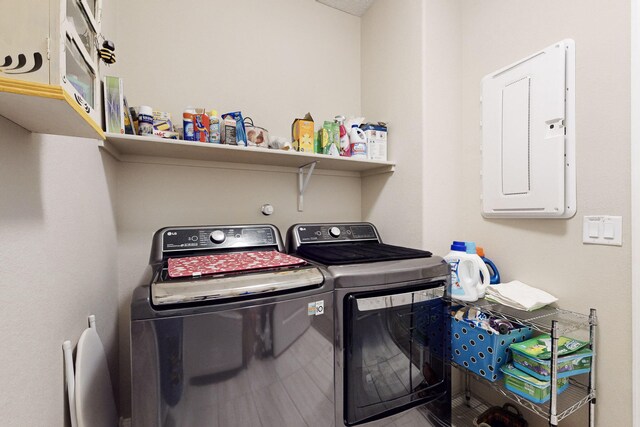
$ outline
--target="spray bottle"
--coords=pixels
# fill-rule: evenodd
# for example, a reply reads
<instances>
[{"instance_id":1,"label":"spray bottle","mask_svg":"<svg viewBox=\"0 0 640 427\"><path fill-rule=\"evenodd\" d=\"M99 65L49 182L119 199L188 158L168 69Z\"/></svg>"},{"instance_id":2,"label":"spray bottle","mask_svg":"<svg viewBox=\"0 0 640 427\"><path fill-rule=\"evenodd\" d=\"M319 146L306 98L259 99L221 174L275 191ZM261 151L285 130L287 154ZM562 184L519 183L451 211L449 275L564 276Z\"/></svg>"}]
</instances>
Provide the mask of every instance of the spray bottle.
<instances>
[{"instance_id":1,"label":"spray bottle","mask_svg":"<svg viewBox=\"0 0 640 427\"><path fill-rule=\"evenodd\" d=\"M339 126L339 137L340 141L339 144L340 152L340 156L351 157L351 147L348 134L346 128L344 124L345 120L345 116L335 116L334 120Z\"/></svg>"}]
</instances>

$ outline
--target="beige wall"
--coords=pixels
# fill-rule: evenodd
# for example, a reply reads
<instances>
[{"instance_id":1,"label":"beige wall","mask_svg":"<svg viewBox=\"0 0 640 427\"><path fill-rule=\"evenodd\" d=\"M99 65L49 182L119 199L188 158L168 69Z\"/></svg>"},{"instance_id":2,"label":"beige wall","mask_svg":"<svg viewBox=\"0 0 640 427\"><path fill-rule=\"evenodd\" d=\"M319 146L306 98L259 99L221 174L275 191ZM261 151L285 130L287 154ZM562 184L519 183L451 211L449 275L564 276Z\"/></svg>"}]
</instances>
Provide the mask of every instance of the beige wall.
<instances>
[{"instance_id":1,"label":"beige wall","mask_svg":"<svg viewBox=\"0 0 640 427\"><path fill-rule=\"evenodd\" d=\"M119 3L117 14L117 51L119 63L109 71L124 78L124 88L131 105L144 103L177 115L188 105L216 108L221 112L239 109L276 135L289 136L291 121L310 111L317 123L333 118L336 114L355 115L360 113L360 19L310 0L293 0L225 2L164 2L160 8L155 1ZM129 308L131 292L139 284L148 260L152 234L161 227L175 225L274 223L284 235L288 227L296 222L355 221L361 220L361 177L352 173L329 174L316 168L304 197L304 212L297 212L297 169L184 161L139 159L118 164L118 226L121 401L124 415L129 413ZM269 217L261 215L260 206L265 203L273 204L276 213ZM150 42L146 50L140 46L143 40ZM312 61L302 62L298 59L311 57Z\"/></svg>"},{"instance_id":2,"label":"beige wall","mask_svg":"<svg viewBox=\"0 0 640 427\"><path fill-rule=\"evenodd\" d=\"M0 423L4 426L58 426L69 425L64 381L62 342L69 339L75 347L81 332L87 327L88 314L96 314L99 333L106 348L113 378L117 381L117 291L116 238L113 202L115 196L114 161L108 156L102 156L97 147L97 141L33 134L0 117L0 234L2 241L0 248L0 335L2 342L0 353Z\"/></svg>"},{"instance_id":3,"label":"beige wall","mask_svg":"<svg viewBox=\"0 0 640 427\"><path fill-rule=\"evenodd\" d=\"M181 113L187 105L217 109L219 113L242 110L244 116L251 116L256 124L268 128L272 135L289 136L291 122L309 111L317 122L332 119L336 114L353 115L360 114L360 19L310 0L283 0L203 1L161 2L145 0L132 2L119 2L117 18L117 53L119 62L112 71L124 79L124 89L130 105L146 104L163 111L168 111L181 121Z\"/></svg>"},{"instance_id":4,"label":"beige wall","mask_svg":"<svg viewBox=\"0 0 640 427\"><path fill-rule=\"evenodd\" d=\"M421 66L422 44L422 2L417 0L399 2L390 0L377 0L362 18L362 113L371 121L386 121L389 127L388 142L388 159L397 163L398 167L392 175L377 175L363 179L362 207L363 219L375 223L386 243L422 247L422 211L422 127L422 71ZM398 233L399 223L405 228Z\"/></svg>"},{"instance_id":5,"label":"beige wall","mask_svg":"<svg viewBox=\"0 0 640 427\"><path fill-rule=\"evenodd\" d=\"M631 276L630 251L630 138L630 58L629 1L603 2L592 0L533 1L489 0L480 2L468 0L462 2L462 109L463 141L459 154L461 180L458 189L461 216L458 236L483 244L488 256L499 266L503 281L517 279L557 295L561 307L584 312L591 307L598 309L599 329L597 425L631 426L630 284ZM576 106L578 214L570 220L486 220L480 216L480 127L480 79L485 75L565 38L573 38L576 43ZM582 245L582 216L599 214L623 215L623 247ZM569 418L561 425L582 425L582 415Z\"/></svg>"},{"instance_id":6,"label":"beige wall","mask_svg":"<svg viewBox=\"0 0 640 427\"><path fill-rule=\"evenodd\" d=\"M462 62L461 41L462 37L461 4L460 0L430 0L425 3L423 22L423 70L422 79L424 86L423 103L424 107L423 122L423 167L422 171L423 187L422 197L423 201L423 236L424 246L430 250L441 255L447 254L452 240L459 240L461 198L457 196L457 191L463 184L463 177L457 167L462 141L462 129L460 116L462 95L461 79L462 75Z\"/></svg>"},{"instance_id":7,"label":"beige wall","mask_svg":"<svg viewBox=\"0 0 640 427\"><path fill-rule=\"evenodd\" d=\"M461 88L461 15L460 2L456 0L408 1L400 3L389 0L377 0L362 18L362 113L373 121L384 120L389 123L389 159L397 163L398 167L393 175L378 175L363 179L363 218L376 223L382 235L390 243L426 248L440 254L446 253L448 244L455 232L458 199L452 196L452 189L458 185L460 175L451 173L451 167L455 164L461 139L461 127L456 125L460 116Z\"/></svg>"},{"instance_id":8,"label":"beige wall","mask_svg":"<svg viewBox=\"0 0 640 427\"><path fill-rule=\"evenodd\" d=\"M630 278L629 101L629 1L611 4L577 1L450 1L404 2L401 8L396 2L380 0L362 17L362 105L365 116L381 115L392 124L390 157L399 164L395 174L363 179L363 216L377 223L383 232L402 222L413 226L392 237L397 243L419 245L444 255L451 239L474 240L486 247L487 254L499 265L504 280L518 279L558 295L561 307L582 312L597 307L600 320L598 374L598 424L631 425L630 398ZM480 79L486 74L564 38L576 40L577 60L577 119L578 214L571 220L486 220L480 216ZM624 221L623 247L588 246L581 243L582 216L597 214L623 215ZM586 410L563 421L563 425L584 425ZM533 425L546 425L540 417L528 416Z\"/></svg>"}]
</instances>

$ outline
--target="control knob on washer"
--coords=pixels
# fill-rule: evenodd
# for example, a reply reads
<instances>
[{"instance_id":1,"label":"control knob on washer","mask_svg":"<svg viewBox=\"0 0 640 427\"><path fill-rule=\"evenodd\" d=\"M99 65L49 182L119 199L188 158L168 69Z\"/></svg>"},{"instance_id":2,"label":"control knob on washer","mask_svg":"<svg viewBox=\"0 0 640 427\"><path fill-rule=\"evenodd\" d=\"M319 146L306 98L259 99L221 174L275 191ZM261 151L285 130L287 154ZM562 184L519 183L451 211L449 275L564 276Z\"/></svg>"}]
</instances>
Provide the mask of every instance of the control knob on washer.
<instances>
[{"instance_id":1,"label":"control knob on washer","mask_svg":"<svg viewBox=\"0 0 640 427\"><path fill-rule=\"evenodd\" d=\"M340 236L341 232L339 228L334 226L329 229L329 233L332 237L337 238Z\"/></svg>"},{"instance_id":2,"label":"control knob on washer","mask_svg":"<svg viewBox=\"0 0 640 427\"><path fill-rule=\"evenodd\" d=\"M210 233L210 240L214 243L219 244L224 242L226 237L223 231L219 230L214 230L214 231Z\"/></svg>"}]
</instances>

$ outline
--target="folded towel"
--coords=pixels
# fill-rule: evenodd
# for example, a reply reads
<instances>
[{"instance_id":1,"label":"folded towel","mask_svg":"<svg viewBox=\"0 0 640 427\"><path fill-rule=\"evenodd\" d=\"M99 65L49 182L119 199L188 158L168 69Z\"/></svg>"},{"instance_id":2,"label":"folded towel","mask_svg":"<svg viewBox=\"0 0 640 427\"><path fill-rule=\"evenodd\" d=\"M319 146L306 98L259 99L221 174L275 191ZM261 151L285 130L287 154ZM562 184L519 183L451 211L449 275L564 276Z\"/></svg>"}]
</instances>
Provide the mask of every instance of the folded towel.
<instances>
[{"instance_id":1,"label":"folded towel","mask_svg":"<svg viewBox=\"0 0 640 427\"><path fill-rule=\"evenodd\" d=\"M514 308L522 310L531 311L540 308L557 301L558 299L552 295L546 292L530 286L516 280L511 282L494 285L490 285L487 289L485 298L492 301Z\"/></svg>"}]
</instances>

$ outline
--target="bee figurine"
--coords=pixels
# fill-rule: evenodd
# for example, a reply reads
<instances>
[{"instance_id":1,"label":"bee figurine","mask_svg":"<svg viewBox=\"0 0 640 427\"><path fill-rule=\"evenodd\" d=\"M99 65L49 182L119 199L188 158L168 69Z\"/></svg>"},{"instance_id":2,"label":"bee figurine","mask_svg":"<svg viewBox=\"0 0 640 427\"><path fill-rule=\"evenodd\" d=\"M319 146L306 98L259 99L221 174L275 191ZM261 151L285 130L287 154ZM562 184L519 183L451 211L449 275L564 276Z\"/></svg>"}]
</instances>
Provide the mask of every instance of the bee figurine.
<instances>
[{"instance_id":1,"label":"bee figurine","mask_svg":"<svg viewBox=\"0 0 640 427\"><path fill-rule=\"evenodd\" d=\"M115 46L113 42L109 40L103 40L102 47L98 50L99 56L105 63L109 65L115 63L116 59L114 51L115 51Z\"/></svg>"}]
</instances>

